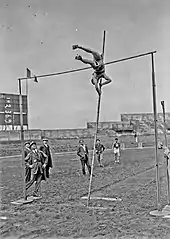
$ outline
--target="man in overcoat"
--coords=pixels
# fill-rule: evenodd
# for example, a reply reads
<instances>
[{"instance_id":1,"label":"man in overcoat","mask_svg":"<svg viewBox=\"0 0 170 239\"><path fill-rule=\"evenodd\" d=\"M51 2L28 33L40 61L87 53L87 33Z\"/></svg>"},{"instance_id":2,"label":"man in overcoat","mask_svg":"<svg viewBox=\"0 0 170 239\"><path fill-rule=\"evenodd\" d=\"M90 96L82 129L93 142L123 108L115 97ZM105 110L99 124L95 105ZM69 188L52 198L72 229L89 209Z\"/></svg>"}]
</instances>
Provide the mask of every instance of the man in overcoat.
<instances>
[{"instance_id":1,"label":"man in overcoat","mask_svg":"<svg viewBox=\"0 0 170 239\"><path fill-rule=\"evenodd\" d=\"M89 156L88 149L87 145L85 145L83 140L80 140L79 142L79 146L77 152L77 154L80 158L81 163L82 167L82 171L83 175L86 175L85 166L86 165L90 176L91 172L91 167L89 163Z\"/></svg>"},{"instance_id":2,"label":"man in overcoat","mask_svg":"<svg viewBox=\"0 0 170 239\"><path fill-rule=\"evenodd\" d=\"M37 149L37 146L35 142L33 142L30 144L31 152L26 156L25 160L26 166L28 166L32 171L32 179L28 182L26 184L26 192L35 182L35 188L33 194L33 196L37 197L38 196L38 192L40 188L42 179L43 180L46 180L45 172L45 168L47 164L48 160L48 156L43 152Z\"/></svg>"},{"instance_id":3,"label":"man in overcoat","mask_svg":"<svg viewBox=\"0 0 170 239\"><path fill-rule=\"evenodd\" d=\"M43 144L42 147L41 145L39 149L45 153L48 157L48 161L45 169L46 173L46 177L49 178L49 172L51 167L52 169L52 158L50 150L50 147L48 143L48 139L46 138L44 138L43 140Z\"/></svg>"},{"instance_id":4,"label":"man in overcoat","mask_svg":"<svg viewBox=\"0 0 170 239\"><path fill-rule=\"evenodd\" d=\"M29 182L31 178L31 168L26 165L25 166L25 183ZM30 142L25 142L24 147L24 157L25 159L27 155L31 152L30 147Z\"/></svg>"}]
</instances>

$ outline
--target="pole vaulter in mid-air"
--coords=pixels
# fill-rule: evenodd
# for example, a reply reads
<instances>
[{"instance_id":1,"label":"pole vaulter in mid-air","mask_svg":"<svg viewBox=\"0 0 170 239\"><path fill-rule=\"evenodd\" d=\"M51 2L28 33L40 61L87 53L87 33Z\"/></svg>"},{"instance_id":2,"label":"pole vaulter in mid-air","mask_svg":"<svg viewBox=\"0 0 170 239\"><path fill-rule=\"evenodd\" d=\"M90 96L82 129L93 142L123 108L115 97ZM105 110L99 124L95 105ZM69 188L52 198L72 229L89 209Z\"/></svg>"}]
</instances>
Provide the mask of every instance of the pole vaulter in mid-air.
<instances>
[{"instance_id":1,"label":"pole vaulter in mid-air","mask_svg":"<svg viewBox=\"0 0 170 239\"><path fill-rule=\"evenodd\" d=\"M102 90L101 91L102 86L110 83L111 81L110 77L105 74L104 55L105 42L105 38L106 32L104 31L103 39L103 43L102 54L100 54L97 52L88 48L83 47L78 45L74 45L72 46L73 50L79 49L83 50L88 53L91 53L93 56L93 61L91 60L85 59L78 55L74 58L77 60L79 60L86 64L89 64L94 70L91 81L93 85L95 85L96 90L98 94L97 112L96 121L96 127L95 131L93 147L93 151L91 167L91 172L89 186L87 201L87 206L89 206L90 197L91 193L92 179L93 175L93 171L95 155L95 146L98 132L98 128L100 111L101 94ZM102 83L102 79L105 79L104 83L103 81Z\"/></svg>"},{"instance_id":2,"label":"pole vaulter in mid-air","mask_svg":"<svg viewBox=\"0 0 170 239\"><path fill-rule=\"evenodd\" d=\"M112 80L111 79L105 72L105 68L103 58L103 53L101 54L95 51L88 48L83 47L78 45L74 45L72 46L73 50L79 49L84 51L93 55L93 60L85 59L81 57L83 56L79 55L78 55L74 58L77 60L79 60L86 64L89 64L94 70L93 74L92 75L92 79L91 81L93 85L95 85L96 90L99 95L101 94L101 87L104 85L111 83ZM102 83L102 79L105 79L104 83L103 81Z\"/></svg>"}]
</instances>

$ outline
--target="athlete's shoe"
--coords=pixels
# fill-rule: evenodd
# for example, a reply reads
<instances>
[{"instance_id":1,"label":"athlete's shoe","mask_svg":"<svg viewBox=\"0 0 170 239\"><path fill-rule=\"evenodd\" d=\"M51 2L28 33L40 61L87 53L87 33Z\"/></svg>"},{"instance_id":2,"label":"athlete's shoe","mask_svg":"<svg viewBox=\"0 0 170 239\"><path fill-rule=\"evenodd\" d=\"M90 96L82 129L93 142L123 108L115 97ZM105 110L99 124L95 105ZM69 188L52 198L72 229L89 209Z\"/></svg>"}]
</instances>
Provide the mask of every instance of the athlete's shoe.
<instances>
[{"instance_id":1,"label":"athlete's shoe","mask_svg":"<svg viewBox=\"0 0 170 239\"><path fill-rule=\"evenodd\" d=\"M73 45L72 48L74 50L78 48L78 45Z\"/></svg>"},{"instance_id":2,"label":"athlete's shoe","mask_svg":"<svg viewBox=\"0 0 170 239\"><path fill-rule=\"evenodd\" d=\"M82 60L82 57L79 55L78 55L74 58L77 60Z\"/></svg>"},{"instance_id":3,"label":"athlete's shoe","mask_svg":"<svg viewBox=\"0 0 170 239\"><path fill-rule=\"evenodd\" d=\"M37 198L40 197L42 197L36 193L33 193L33 197Z\"/></svg>"}]
</instances>

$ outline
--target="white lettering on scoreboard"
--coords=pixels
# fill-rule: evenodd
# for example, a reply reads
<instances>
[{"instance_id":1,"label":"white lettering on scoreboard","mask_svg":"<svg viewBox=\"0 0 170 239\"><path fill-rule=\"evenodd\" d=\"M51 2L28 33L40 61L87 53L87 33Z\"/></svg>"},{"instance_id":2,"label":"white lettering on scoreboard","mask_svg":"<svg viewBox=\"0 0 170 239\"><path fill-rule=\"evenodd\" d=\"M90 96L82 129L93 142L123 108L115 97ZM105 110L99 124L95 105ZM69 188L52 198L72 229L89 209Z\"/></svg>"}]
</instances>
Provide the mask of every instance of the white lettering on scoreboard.
<instances>
[{"instance_id":1,"label":"white lettering on scoreboard","mask_svg":"<svg viewBox=\"0 0 170 239\"><path fill-rule=\"evenodd\" d=\"M11 98L7 97L5 100L5 111L4 109L5 115L5 119L4 117L5 124L12 124L12 109Z\"/></svg>"}]
</instances>

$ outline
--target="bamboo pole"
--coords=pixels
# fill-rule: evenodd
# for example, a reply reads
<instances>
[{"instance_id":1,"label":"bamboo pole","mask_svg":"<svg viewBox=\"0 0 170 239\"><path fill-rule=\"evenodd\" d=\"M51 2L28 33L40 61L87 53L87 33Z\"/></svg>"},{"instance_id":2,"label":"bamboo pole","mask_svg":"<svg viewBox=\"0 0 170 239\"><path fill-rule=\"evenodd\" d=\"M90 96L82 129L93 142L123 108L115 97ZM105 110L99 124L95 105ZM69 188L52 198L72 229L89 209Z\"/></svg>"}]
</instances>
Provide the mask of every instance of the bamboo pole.
<instances>
[{"instance_id":1,"label":"bamboo pole","mask_svg":"<svg viewBox=\"0 0 170 239\"><path fill-rule=\"evenodd\" d=\"M168 161L168 157L166 157L166 166L167 182L167 199L169 206L170 204L170 191L169 178L169 174L168 167L169 163ZM166 127L165 112L165 106L164 101L161 101L161 103L163 114L164 130L165 146L168 147L167 136Z\"/></svg>"},{"instance_id":2,"label":"bamboo pole","mask_svg":"<svg viewBox=\"0 0 170 239\"><path fill-rule=\"evenodd\" d=\"M155 54L151 53L151 59L152 75L152 83L153 99L153 104L154 120L155 136L155 152L156 168L156 176L157 192L157 205L158 211L160 208L160 184L159 171L159 167L158 150L158 138L157 121L157 112L156 95L156 86L155 77L154 60L154 55Z\"/></svg>"},{"instance_id":3,"label":"bamboo pole","mask_svg":"<svg viewBox=\"0 0 170 239\"><path fill-rule=\"evenodd\" d=\"M94 165L95 155L95 147L98 131L99 118L100 114L100 109L101 99L101 95L100 93L98 97L97 110L96 125L94 138L93 149L92 162L91 167L91 171L90 178L89 187L87 201L87 207L89 206L91 191L92 182L93 174ZM104 29L103 39L102 54L102 58L104 59L105 42L105 40L106 32Z\"/></svg>"},{"instance_id":4,"label":"bamboo pole","mask_svg":"<svg viewBox=\"0 0 170 239\"><path fill-rule=\"evenodd\" d=\"M19 96L20 112L20 128L21 138L21 142L22 158L23 174L23 188L24 200L28 199L26 197L25 177L25 166L24 151L24 137L23 122L23 111L22 104L23 106L22 99L22 90L21 81L22 80L18 79L19 89Z\"/></svg>"}]
</instances>

